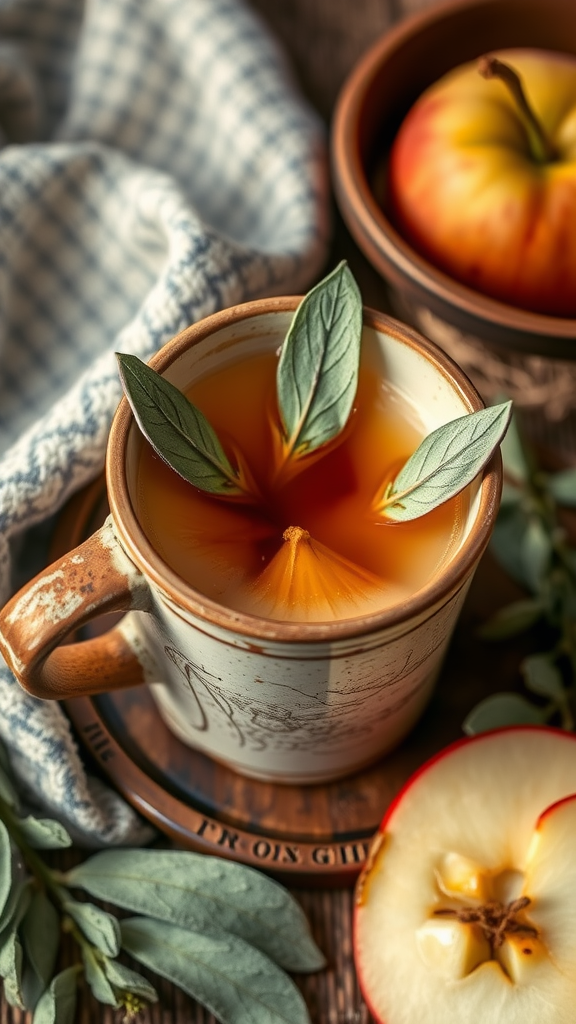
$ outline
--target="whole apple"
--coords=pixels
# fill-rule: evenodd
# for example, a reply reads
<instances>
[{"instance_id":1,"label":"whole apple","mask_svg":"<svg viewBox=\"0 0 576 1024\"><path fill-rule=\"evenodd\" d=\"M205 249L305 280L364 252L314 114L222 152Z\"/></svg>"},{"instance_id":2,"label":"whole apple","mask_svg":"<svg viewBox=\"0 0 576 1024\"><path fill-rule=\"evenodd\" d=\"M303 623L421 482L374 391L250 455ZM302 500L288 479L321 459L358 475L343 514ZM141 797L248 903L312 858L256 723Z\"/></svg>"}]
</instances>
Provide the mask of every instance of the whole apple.
<instances>
[{"instance_id":1,"label":"whole apple","mask_svg":"<svg viewBox=\"0 0 576 1024\"><path fill-rule=\"evenodd\" d=\"M465 284L503 302L535 312L560 317L576 317L576 58L553 52L520 49L500 51L492 56L518 74L525 107L504 79L483 77L476 61L456 68L430 87L408 112L391 147L388 182L389 214L403 236L432 263Z\"/></svg>"},{"instance_id":2,"label":"whole apple","mask_svg":"<svg viewBox=\"0 0 576 1024\"><path fill-rule=\"evenodd\" d=\"M381 1024L574 1024L576 1001L576 736L545 727L512 727L457 742L426 764L411 778L385 816L357 885L354 918L354 955L360 986L374 1018Z\"/></svg>"}]
</instances>

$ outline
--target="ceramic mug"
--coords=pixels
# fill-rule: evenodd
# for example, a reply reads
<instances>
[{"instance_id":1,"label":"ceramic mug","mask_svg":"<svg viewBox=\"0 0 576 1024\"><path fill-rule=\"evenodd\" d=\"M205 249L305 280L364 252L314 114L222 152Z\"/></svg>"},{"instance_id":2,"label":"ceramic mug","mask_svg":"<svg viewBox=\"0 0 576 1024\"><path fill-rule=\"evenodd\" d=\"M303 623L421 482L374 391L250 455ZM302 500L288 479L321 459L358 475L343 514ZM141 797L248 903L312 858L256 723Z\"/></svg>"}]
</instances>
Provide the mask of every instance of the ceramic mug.
<instances>
[{"instance_id":1,"label":"ceramic mug","mask_svg":"<svg viewBox=\"0 0 576 1024\"><path fill-rule=\"evenodd\" d=\"M468 510L458 545L431 580L411 597L383 611L324 623L275 621L231 610L196 591L159 557L136 518L133 501L141 436L127 401L123 398L113 422L107 452L107 485L111 514L98 532L37 576L14 597L0 613L0 649L21 684L36 697L62 699L148 682L166 724L180 739L243 774L282 783L325 782L359 770L398 744L419 718L430 697L469 584L488 541L498 509L501 486L501 462L499 453L470 487ZM369 345L383 375L413 402L427 432L447 421L484 406L463 372L437 346L395 320L365 309L362 345ZM183 389L194 380L244 356L280 347L299 299L277 298L248 303L216 314L183 331L152 358L149 365ZM68 645L62 642L95 616L112 611L127 612L115 627L98 637Z\"/></svg>"}]
</instances>

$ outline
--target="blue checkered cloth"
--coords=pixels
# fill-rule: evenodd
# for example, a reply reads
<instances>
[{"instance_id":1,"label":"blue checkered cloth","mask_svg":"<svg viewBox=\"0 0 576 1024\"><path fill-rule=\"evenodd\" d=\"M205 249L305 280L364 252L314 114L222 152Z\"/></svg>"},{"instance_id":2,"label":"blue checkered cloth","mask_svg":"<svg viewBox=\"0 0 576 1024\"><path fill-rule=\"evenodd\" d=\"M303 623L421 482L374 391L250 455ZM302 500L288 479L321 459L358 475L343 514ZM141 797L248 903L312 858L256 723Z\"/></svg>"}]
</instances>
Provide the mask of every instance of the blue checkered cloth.
<instances>
[{"instance_id":1,"label":"blue checkered cloth","mask_svg":"<svg viewBox=\"0 0 576 1024\"><path fill-rule=\"evenodd\" d=\"M0 0L0 599L3 603L34 561L30 537L59 510L71 494L102 470L109 426L120 396L114 351L132 352L145 359L185 326L221 308L259 296L303 292L314 280L326 260L327 205L324 131L299 96L281 53L253 13L238 0L86 0ZM136 816L115 793L87 776L60 706L27 697L0 660L0 732L25 795L68 825L77 842L92 845L138 841L144 834Z\"/></svg>"}]
</instances>

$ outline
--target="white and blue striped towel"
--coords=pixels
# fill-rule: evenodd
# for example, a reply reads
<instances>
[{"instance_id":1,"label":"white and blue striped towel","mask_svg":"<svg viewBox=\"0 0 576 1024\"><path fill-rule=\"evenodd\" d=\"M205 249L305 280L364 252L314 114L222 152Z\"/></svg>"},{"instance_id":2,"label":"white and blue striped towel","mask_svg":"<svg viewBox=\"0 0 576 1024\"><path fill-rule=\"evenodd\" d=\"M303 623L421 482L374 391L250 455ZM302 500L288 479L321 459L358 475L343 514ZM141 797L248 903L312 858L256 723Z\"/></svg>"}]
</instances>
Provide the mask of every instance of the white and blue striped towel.
<instances>
[{"instance_id":1,"label":"white and blue striped towel","mask_svg":"<svg viewBox=\"0 0 576 1024\"><path fill-rule=\"evenodd\" d=\"M304 291L318 274L326 258L327 200L323 130L296 91L279 49L240 0L0 0L0 600L5 602L22 571L22 558L30 552L29 529L49 520L72 493L102 470L109 424L121 394L113 351L134 352L144 359L185 326L218 309L258 296ZM27 697L0 661L0 732L25 793L69 826L78 843L134 842L141 833L134 814L116 795L87 777L60 706Z\"/></svg>"}]
</instances>

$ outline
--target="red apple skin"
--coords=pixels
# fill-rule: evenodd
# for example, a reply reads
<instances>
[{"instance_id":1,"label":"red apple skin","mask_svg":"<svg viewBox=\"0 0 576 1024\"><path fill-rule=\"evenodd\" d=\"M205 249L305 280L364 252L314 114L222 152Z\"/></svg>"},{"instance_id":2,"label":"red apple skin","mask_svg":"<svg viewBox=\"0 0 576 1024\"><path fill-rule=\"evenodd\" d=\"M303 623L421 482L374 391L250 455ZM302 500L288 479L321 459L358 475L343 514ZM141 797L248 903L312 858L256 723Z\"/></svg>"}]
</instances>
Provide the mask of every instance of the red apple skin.
<instances>
[{"instance_id":1,"label":"red apple skin","mask_svg":"<svg viewBox=\"0 0 576 1024\"><path fill-rule=\"evenodd\" d=\"M364 887L368 885L370 873L378 858L379 853L385 847L384 836L390 826L396 810L401 804L404 798L415 782L435 764L463 746L480 742L491 735L503 733L532 732L546 732L557 736L560 741L576 742L576 734L548 726L527 726L510 726L487 731L471 737L464 737L450 744L429 759L414 772L394 798L386 810L372 843L369 855L355 886L355 897L353 915L353 946L359 986L371 1017L379 1024L387 1024L371 1002L369 992L363 978L361 965L356 955L356 941L357 919L361 906ZM574 799L575 795L569 795L548 806L542 813L538 819L536 827L540 827L546 816L560 804Z\"/></svg>"},{"instance_id":2,"label":"red apple skin","mask_svg":"<svg viewBox=\"0 0 576 1024\"><path fill-rule=\"evenodd\" d=\"M431 86L409 111L392 145L389 169L389 213L401 234L434 265L473 289L511 305L543 314L562 317L576 317L576 58L544 51L508 50L495 54L519 72L529 101L559 155L554 162L540 163L531 156L527 131L507 86L501 80L482 78L475 62L459 67Z\"/></svg>"}]
</instances>

